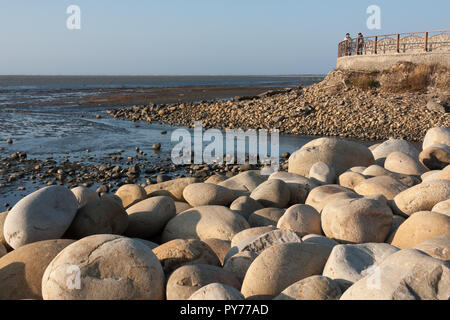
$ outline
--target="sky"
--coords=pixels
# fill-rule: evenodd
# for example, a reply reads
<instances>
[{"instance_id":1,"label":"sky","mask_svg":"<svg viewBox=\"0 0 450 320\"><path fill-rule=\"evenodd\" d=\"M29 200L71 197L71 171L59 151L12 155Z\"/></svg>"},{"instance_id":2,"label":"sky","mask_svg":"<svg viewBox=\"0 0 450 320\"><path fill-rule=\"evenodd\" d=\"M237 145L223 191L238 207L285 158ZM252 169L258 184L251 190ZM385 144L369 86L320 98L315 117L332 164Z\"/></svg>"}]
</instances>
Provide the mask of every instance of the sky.
<instances>
[{"instance_id":1,"label":"sky","mask_svg":"<svg viewBox=\"0 0 450 320\"><path fill-rule=\"evenodd\" d=\"M335 68L338 42L343 40L347 31L354 35L361 31L365 36L381 34L450 29L448 14L450 10L450 0L369 0L220 0L61 0L0 0L0 74L5 75L240 75L323 74ZM366 22L369 16L366 11L370 5L377 5L381 10L381 30L368 30ZM70 15L66 11L70 5L77 5L81 9L80 30L69 30L66 23Z\"/></svg>"}]
</instances>

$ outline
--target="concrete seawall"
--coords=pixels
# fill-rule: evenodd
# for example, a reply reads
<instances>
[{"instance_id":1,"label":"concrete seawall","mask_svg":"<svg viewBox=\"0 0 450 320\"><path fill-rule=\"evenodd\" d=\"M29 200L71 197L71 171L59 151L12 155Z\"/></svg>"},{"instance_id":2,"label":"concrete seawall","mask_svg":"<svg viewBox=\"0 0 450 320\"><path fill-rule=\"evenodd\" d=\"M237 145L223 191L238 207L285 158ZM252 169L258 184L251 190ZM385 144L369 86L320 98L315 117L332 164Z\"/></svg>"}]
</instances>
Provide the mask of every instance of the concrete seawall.
<instances>
[{"instance_id":1,"label":"concrete seawall","mask_svg":"<svg viewBox=\"0 0 450 320\"><path fill-rule=\"evenodd\" d=\"M437 53L427 52L421 53L412 53L408 54L404 53L384 55L374 55L346 56L337 59L337 69L340 70L363 71L381 71L390 67L400 62L406 61L415 63L434 64L438 64L450 67L450 52L439 52Z\"/></svg>"}]
</instances>

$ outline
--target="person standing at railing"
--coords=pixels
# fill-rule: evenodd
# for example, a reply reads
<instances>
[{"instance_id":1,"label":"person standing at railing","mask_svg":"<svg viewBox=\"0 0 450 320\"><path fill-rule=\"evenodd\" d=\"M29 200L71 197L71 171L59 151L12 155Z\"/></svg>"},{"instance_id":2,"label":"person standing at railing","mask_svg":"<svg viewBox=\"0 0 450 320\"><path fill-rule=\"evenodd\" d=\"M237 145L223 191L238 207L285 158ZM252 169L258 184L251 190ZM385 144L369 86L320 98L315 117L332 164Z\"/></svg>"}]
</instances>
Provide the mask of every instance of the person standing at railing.
<instances>
[{"instance_id":1,"label":"person standing at railing","mask_svg":"<svg viewBox=\"0 0 450 320\"><path fill-rule=\"evenodd\" d=\"M347 56L351 56L352 52L352 38L350 37L350 33L347 33L343 43L344 47L344 54Z\"/></svg>"},{"instance_id":2,"label":"person standing at railing","mask_svg":"<svg viewBox=\"0 0 450 320\"><path fill-rule=\"evenodd\" d=\"M361 55L363 54L364 44L364 38L361 32L360 34L359 32L358 37L358 42L357 40L358 46L357 51L357 55Z\"/></svg>"}]
</instances>

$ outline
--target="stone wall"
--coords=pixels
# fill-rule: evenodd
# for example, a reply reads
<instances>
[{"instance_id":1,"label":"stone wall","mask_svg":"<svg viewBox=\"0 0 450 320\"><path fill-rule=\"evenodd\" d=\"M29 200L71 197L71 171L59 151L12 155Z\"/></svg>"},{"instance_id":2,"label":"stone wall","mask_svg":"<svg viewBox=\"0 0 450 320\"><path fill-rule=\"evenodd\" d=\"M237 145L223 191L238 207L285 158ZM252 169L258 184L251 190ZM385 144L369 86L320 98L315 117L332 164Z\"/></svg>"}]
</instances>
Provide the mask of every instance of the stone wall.
<instances>
[{"instance_id":1,"label":"stone wall","mask_svg":"<svg viewBox=\"0 0 450 320\"><path fill-rule=\"evenodd\" d=\"M401 53L370 55L348 56L338 58L337 63L337 69L340 70L367 71L381 71L390 67L400 62L406 61L415 63L434 64L438 64L446 66L450 68L450 52L423 52L421 53Z\"/></svg>"}]
</instances>

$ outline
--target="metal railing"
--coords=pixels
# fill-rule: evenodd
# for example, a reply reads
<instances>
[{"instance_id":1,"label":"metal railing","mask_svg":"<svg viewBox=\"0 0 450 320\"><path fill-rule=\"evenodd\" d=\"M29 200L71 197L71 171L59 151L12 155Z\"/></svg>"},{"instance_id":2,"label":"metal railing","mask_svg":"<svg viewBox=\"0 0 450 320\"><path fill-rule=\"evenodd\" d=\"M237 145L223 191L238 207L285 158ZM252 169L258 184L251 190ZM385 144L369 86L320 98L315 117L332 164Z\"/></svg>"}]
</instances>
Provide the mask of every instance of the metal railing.
<instances>
[{"instance_id":1,"label":"metal railing","mask_svg":"<svg viewBox=\"0 0 450 320\"><path fill-rule=\"evenodd\" d=\"M448 30L432 31L408 33L403 33L364 37L360 37L340 42L338 46L338 57L358 55L394 54L399 53L413 53L450 51L450 29Z\"/></svg>"}]
</instances>

